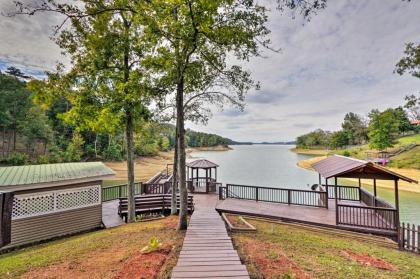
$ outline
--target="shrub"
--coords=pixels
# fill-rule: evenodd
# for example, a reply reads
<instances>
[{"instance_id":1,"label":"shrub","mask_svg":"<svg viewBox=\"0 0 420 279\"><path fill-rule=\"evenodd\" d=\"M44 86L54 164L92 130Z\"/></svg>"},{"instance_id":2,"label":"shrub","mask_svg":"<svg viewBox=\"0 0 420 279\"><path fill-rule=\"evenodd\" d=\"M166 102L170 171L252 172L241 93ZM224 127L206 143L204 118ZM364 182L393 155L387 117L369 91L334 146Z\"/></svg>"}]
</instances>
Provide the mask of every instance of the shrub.
<instances>
[{"instance_id":1,"label":"shrub","mask_svg":"<svg viewBox=\"0 0 420 279\"><path fill-rule=\"evenodd\" d=\"M16 165L14 166L25 165L28 161L28 155L27 155L23 153L16 153L18 152L10 154L8 157L7 157L2 160L2 163L9 165Z\"/></svg>"},{"instance_id":2,"label":"shrub","mask_svg":"<svg viewBox=\"0 0 420 279\"><path fill-rule=\"evenodd\" d=\"M343 151L343 156L350 157L351 155L351 154L348 150L344 150L346 151Z\"/></svg>"},{"instance_id":3,"label":"shrub","mask_svg":"<svg viewBox=\"0 0 420 279\"><path fill-rule=\"evenodd\" d=\"M50 163L50 161L49 156L45 155L41 155L37 157L36 162L38 164L46 164Z\"/></svg>"}]
</instances>

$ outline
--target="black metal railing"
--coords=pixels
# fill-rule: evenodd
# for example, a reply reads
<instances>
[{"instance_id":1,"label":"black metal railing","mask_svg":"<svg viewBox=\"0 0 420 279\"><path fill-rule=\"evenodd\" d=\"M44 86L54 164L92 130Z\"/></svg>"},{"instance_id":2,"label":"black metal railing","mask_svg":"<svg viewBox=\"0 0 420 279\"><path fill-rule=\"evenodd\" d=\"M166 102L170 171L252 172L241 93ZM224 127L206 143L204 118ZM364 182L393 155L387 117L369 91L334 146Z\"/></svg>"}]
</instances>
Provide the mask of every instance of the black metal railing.
<instances>
[{"instance_id":1,"label":"black metal railing","mask_svg":"<svg viewBox=\"0 0 420 279\"><path fill-rule=\"evenodd\" d=\"M356 186L350 186L336 185L338 186L332 185L328 185L328 198L330 199L334 199L335 197L335 191L337 188L337 199L341 200L356 201L360 201L361 196L360 192L360 188ZM325 190L325 185L322 185L324 188Z\"/></svg>"},{"instance_id":2,"label":"black metal railing","mask_svg":"<svg viewBox=\"0 0 420 279\"><path fill-rule=\"evenodd\" d=\"M361 227L388 230L397 230L397 210L393 208L388 208L368 206L346 205L342 204L338 204L336 209L337 225L345 225Z\"/></svg>"},{"instance_id":3,"label":"black metal railing","mask_svg":"<svg viewBox=\"0 0 420 279\"><path fill-rule=\"evenodd\" d=\"M296 189L279 188L275 188L256 186L230 184L226 184L226 190L222 189L223 193L219 191L219 195L225 195L224 198L230 198L243 199L268 202L281 203L292 205L298 205L318 207L327 207L327 193L323 191L300 190Z\"/></svg>"},{"instance_id":4,"label":"black metal railing","mask_svg":"<svg viewBox=\"0 0 420 279\"><path fill-rule=\"evenodd\" d=\"M121 185L117 185L105 187L102 188L102 200L103 202L117 199L125 197L129 196L128 195L128 188L127 184L119 184ZM140 194L141 194L142 190L142 183L135 183L134 186L135 195Z\"/></svg>"}]
</instances>

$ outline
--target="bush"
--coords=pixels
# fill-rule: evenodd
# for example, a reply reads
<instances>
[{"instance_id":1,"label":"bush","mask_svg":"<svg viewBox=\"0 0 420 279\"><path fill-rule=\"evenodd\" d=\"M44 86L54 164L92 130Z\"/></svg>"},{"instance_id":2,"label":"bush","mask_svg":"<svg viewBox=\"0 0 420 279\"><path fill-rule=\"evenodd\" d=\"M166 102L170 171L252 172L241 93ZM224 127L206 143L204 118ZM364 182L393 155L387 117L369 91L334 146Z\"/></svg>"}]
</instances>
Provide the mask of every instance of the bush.
<instances>
[{"instance_id":1,"label":"bush","mask_svg":"<svg viewBox=\"0 0 420 279\"><path fill-rule=\"evenodd\" d=\"M351 154L348 150L344 150L346 151L343 151L343 156L350 157L351 155Z\"/></svg>"},{"instance_id":2,"label":"bush","mask_svg":"<svg viewBox=\"0 0 420 279\"><path fill-rule=\"evenodd\" d=\"M41 155L37 157L36 162L38 164L46 164L50 163L50 161L49 156L45 155Z\"/></svg>"},{"instance_id":3,"label":"bush","mask_svg":"<svg viewBox=\"0 0 420 279\"><path fill-rule=\"evenodd\" d=\"M23 153L13 153L8 156L9 157L4 158L1 162L8 165L18 166L21 165L25 165L28 161L28 155L27 155Z\"/></svg>"},{"instance_id":4,"label":"bush","mask_svg":"<svg viewBox=\"0 0 420 279\"><path fill-rule=\"evenodd\" d=\"M110 144L107 148L103 153L103 157L107 160L116 161L120 161L123 159L123 155L121 151L118 146L119 145L114 144Z\"/></svg>"}]
</instances>

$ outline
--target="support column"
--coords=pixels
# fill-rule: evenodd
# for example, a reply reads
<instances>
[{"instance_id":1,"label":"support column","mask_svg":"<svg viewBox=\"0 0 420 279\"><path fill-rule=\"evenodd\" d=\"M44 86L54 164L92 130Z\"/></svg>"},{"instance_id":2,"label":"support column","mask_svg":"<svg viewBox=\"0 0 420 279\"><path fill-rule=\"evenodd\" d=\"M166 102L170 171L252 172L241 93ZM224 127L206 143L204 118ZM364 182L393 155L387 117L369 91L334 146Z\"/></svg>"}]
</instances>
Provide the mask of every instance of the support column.
<instances>
[{"instance_id":1,"label":"support column","mask_svg":"<svg viewBox=\"0 0 420 279\"><path fill-rule=\"evenodd\" d=\"M373 206L377 207L376 206L377 190L376 182L376 178L373 179L374 193L374 201Z\"/></svg>"},{"instance_id":2,"label":"support column","mask_svg":"<svg viewBox=\"0 0 420 279\"><path fill-rule=\"evenodd\" d=\"M361 178L358 178L359 193L359 202L361 202L361 194L362 196L361 191Z\"/></svg>"},{"instance_id":3,"label":"support column","mask_svg":"<svg viewBox=\"0 0 420 279\"><path fill-rule=\"evenodd\" d=\"M396 225L395 223L397 230L399 227L399 194L398 183L398 179L395 179L394 182L395 200L396 216L396 221L395 219Z\"/></svg>"}]
</instances>

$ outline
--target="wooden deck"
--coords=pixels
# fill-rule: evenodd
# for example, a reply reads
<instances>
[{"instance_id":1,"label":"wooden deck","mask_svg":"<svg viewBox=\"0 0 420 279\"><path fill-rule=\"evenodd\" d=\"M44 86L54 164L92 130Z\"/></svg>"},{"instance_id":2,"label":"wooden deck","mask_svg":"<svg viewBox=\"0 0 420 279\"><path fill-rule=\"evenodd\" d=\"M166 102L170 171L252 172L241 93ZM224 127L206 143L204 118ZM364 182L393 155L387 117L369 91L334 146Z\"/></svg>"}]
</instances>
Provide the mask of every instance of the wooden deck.
<instances>
[{"instance_id":1,"label":"wooden deck","mask_svg":"<svg viewBox=\"0 0 420 279\"><path fill-rule=\"evenodd\" d=\"M249 278L246 266L241 264L238 254L234 249L230 238L227 233L225 225L220 216L215 210L217 199L217 195L194 195L195 206L195 210L191 218L180 255L176 266L172 272L172 279L181 278Z\"/></svg>"},{"instance_id":2,"label":"wooden deck","mask_svg":"<svg viewBox=\"0 0 420 279\"><path fill-rule=\"evenodd\" d=\"M294 222L324 227L329 227L333 228L385 236L395 236L396 232L379 229L358 227L354 226L336 225L336 216L335 201L330 199L329 202L329 208L319 208L307 206L291 205L277 203L263 202L251 200L233 199L229 198L218 202L216 209L217 211L238 214L274 219L290 222ZM344 204L348 204L359 205L359 202L339 201Z\"/></svg>"}]
</instances>

